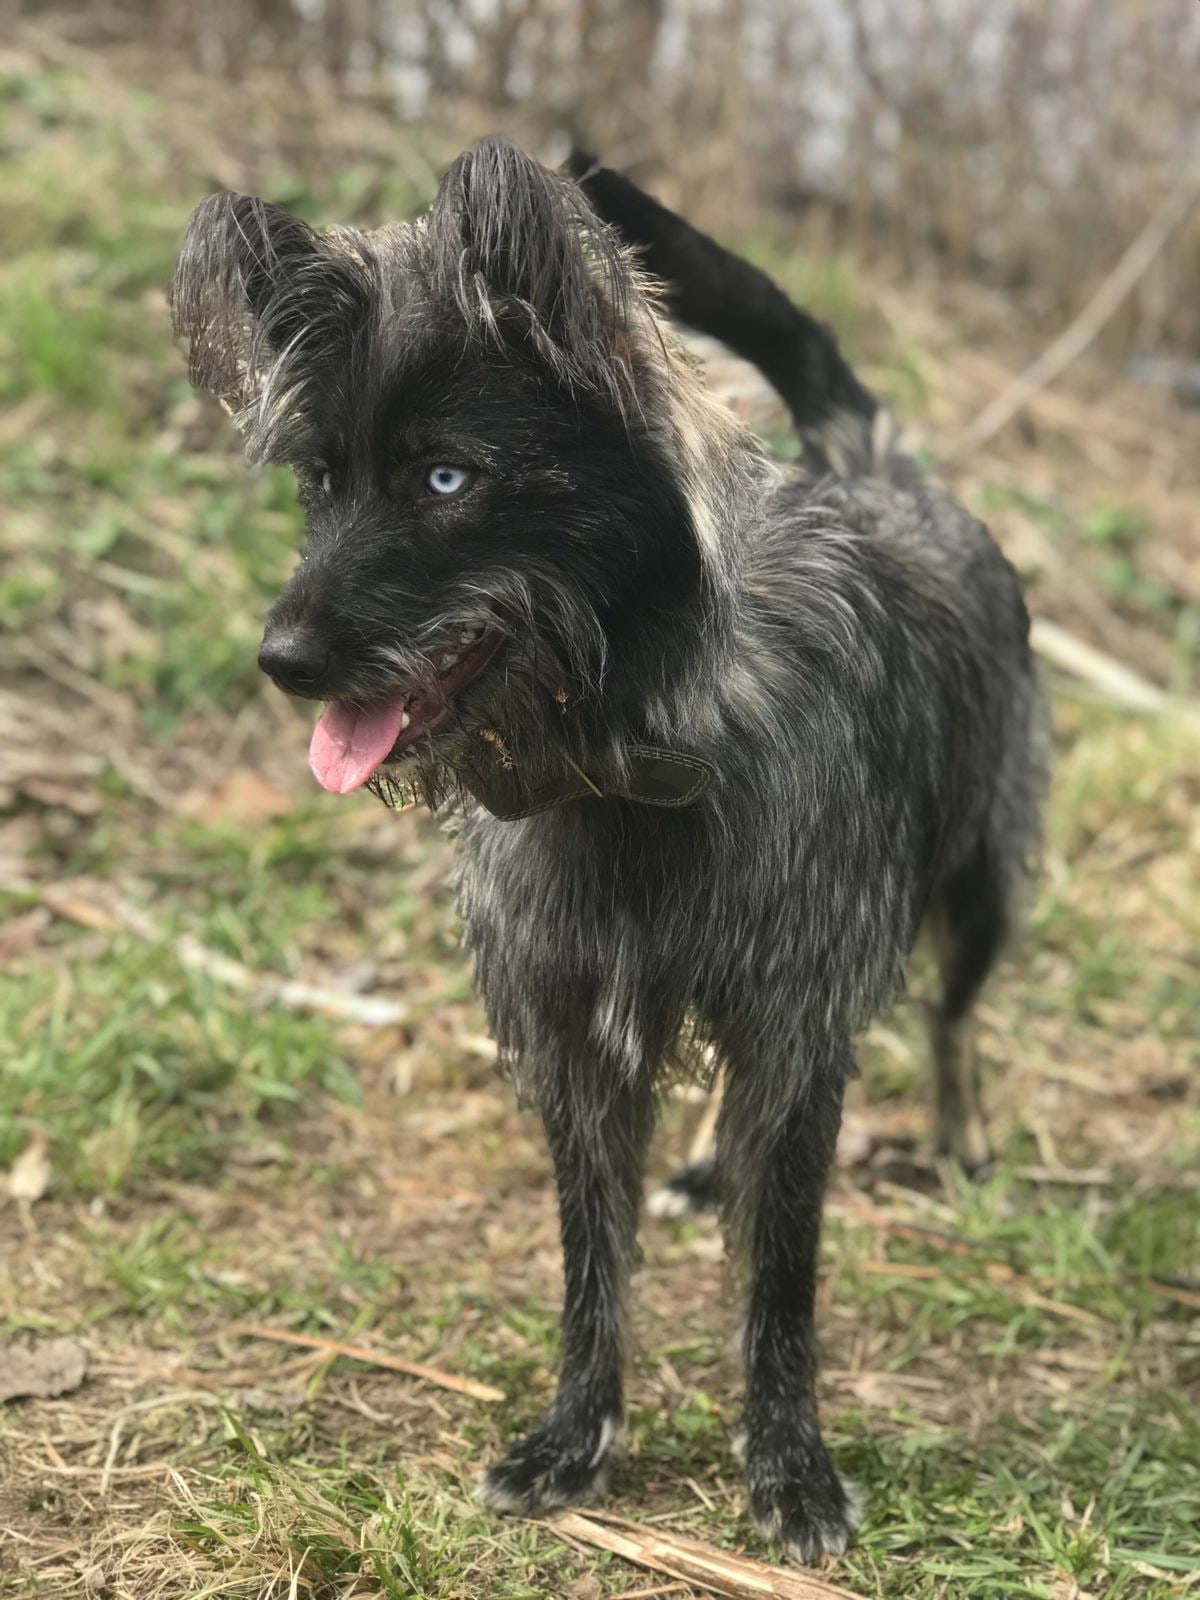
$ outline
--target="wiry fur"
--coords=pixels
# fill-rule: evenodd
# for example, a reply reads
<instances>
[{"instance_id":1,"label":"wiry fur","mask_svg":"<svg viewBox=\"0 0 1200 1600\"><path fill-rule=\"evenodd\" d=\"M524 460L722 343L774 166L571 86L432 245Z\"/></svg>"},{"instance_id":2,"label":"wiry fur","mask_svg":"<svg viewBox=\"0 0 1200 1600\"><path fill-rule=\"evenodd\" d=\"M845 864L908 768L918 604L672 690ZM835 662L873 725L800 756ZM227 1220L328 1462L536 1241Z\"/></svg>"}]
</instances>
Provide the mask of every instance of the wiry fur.
<instances>
[{"instance_id":1,"label":"wiry fur","mask_svg":"<svg viewBox=\"0 0 1200 1600\"><path fill-rule=\"evenodd\" d=\"M545 172L502 141L486 141L451 168L429 217L367 234L318 235L276 208L243 197L215 196L193 218L173 294L196 380L232 404L252 455L296 465L309 511L308 554L268 618L268 631L304 626L328 652L312 697L370 702L413 680L433 688L437 644L463 622L487 625L506 646L454 702L454 718L405 769L445 802L498 738L522 772L577 762L603 791L626 767L630 744L646 741L707 760L716 777L693 806L661 811L619 798L577 800L512 823L467 804L460 832L460 905L480 987L505 1064L544 1116L560 1193L566 1275L561 1386L545 1421L486 1477L484 1497L501 1508L534 1511L596 1490L620 1417L624 1307L656 1082L688 1029L724 1067L727 1086L717 1137L723 1204L751 1274L747 1330L747 1480L752 1514L801 1559L843 1548L859 1514L825 1454L816 1419L813 1297L818 1218L856 1031L897 992L921 921L936 915L945 993L939 1012L943 1075L961 1075L969 1007L1014 919L1035 830L1039 766L1035 682L1018 582L985 531L896 448L884 413L844 364L831 337L762 277L612 174L578 163L579 182ZM677 311L758 361L785 396L810 447L811 470L782 471L705 390L628 248L639 244ZM480 486L460 503L429 505L414 490L413 467L442 460L474 466Z\"/></svg>"}]
</instances>

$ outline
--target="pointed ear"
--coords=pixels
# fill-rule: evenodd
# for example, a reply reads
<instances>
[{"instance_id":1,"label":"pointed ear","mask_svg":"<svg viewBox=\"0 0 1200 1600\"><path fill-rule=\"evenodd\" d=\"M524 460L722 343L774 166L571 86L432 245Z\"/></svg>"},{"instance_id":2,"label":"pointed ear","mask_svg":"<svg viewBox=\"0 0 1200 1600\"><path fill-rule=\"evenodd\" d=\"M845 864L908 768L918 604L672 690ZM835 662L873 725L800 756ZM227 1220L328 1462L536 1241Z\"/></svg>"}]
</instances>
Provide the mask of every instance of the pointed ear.
<instances>
[{"instance_id":1,"label":"pointed ear","mask_svg":"<svg viewBox=\"0 0 1200 1600\"><path fill-rule=\"evenodd\" d=\"M247 195L225 192L208 197L191 216L170 293L174 330L188 342L192 383L213 393L239 412L252 405L268 370L284 357L299 370L302 362L313 365L369 311L371 279L365 260L333 236L323 237L284 208Z\"/></svg>"},{"instance_id":2,"label":"pointed ear","mask_svg":"<svg viewBox=\"0 0 1200 1600\"><path fill-rule=\"evenodd\" d=\"M608 364L628 311L633 278L616 237L595 215L576 184L541 167L506 140L489 137L458 158L445 175L430 215L441 287L469 319L508 339L531 339L535 347L568 381L588 387L611 387Z\"/></svg>"}]
</instances>

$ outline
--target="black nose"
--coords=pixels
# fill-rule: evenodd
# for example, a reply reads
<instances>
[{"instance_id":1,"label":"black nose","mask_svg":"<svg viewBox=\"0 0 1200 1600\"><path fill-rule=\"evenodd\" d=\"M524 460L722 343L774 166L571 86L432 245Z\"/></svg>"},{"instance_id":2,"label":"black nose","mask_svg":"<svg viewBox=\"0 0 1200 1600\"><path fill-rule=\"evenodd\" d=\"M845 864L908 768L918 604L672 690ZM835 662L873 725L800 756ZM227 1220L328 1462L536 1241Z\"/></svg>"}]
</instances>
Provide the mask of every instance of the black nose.
<instances>
[{"instance_id":1,"label":"black nose","mask_svg":"<svg viewBox=\"0 0 1200 1600\"><path fill-rule=\"evenodd\" d=\"M300 696L317 695L325 678L329 660L329 652L322 640L309 630L297 627L269 631L265 637L258 655L258 665L284 691Z\"/></svg>"}]
</instances>

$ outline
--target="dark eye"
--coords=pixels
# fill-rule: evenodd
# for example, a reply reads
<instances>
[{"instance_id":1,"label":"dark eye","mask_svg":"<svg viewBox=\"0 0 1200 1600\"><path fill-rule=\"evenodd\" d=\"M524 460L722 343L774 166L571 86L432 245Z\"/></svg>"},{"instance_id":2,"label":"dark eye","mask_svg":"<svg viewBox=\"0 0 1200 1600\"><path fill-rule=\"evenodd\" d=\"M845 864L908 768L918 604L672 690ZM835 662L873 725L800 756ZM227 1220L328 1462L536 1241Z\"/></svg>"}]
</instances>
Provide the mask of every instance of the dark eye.
<instances>
[{"instance_id":1,"label":"dark eye","mask_svg":"<svg viewBox=\"0 0 1200 1600\"><path fill-rule=\"evenodd\" d=\"M446 464L437 464L428 468L425 474L423 485L426 492L431 495L444 498L459 494L470 484L473 475L469 469Z\"/></svg>"},{"instance_id":2,"label":"dark eye","mask_svg":"<svg viewBox=\"0 0 1200 1600\"><path fill-rule=\"evenodd\" d=\"M331 496L333 487L333 478L330 470L326 469L322 473L320 479L320 485L322 493L327 497Z\"/></svg>"}]
</instances>

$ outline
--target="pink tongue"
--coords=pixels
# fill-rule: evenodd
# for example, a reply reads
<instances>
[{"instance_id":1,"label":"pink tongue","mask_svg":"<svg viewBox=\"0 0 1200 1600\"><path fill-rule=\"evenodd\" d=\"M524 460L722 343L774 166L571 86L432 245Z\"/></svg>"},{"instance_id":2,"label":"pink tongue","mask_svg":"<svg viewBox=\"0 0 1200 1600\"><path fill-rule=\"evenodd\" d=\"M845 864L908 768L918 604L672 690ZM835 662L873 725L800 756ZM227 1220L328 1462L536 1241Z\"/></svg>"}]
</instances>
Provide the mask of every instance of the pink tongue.
<instances>
[{"instance_id":1,"label":"pink tongue","mask_svg":"<svg viewBox=\"0 0 1200 1600\"><path fill-rule=\"evenodd\" d=\"M329 705L315 726L310 746L310 767L319 783L328 791L344 794L361 787L388 756L400 735L405 706L402 698L393 703L370 710L359 710L337 700Z\"/></svg>"}]
</instances>

